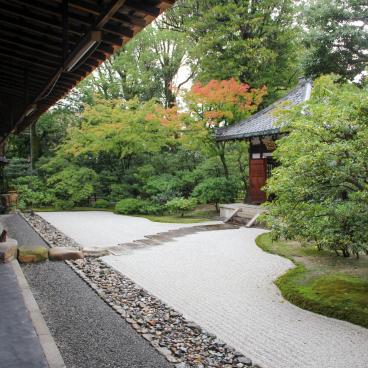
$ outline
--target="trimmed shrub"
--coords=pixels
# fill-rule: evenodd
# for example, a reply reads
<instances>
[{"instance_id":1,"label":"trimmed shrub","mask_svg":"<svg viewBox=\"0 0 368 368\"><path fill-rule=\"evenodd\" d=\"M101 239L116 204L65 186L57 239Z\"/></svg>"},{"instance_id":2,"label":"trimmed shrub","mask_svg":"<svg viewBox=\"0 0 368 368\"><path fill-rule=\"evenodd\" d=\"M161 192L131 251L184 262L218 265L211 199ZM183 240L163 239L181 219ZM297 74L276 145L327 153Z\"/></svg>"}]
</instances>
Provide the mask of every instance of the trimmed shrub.
<instances>
[{"instance_id":1,"label":"trimmed shrub","mask_svg":"<svg viewBox=\"0 0 368 368\"><path fill-rule=\"evenodd\" d=\"M104 199L97 199L93 206L93 207L98 208L108 208L110 205L109 201L108 201Z\"/></svg>"},{"instance_id":2,"label":"trimmed shrub","mask_svg":"<svg viewBox=\"0 0 368 368\"><path fill-rule=\"evenodd\" d=\"M180 213L183 218L184 214L184 213L194 209L196 205L196 201L194 198L190 199L186 199L182 197L176 197L166 203L166 207L170 213Z\"/></svg>"},{"instance_id":3,"label":"trimmed shrub","mask_svg":"<svg viewBox=\"0 0 368 368\"><path fill-rule=\"evenodd\" d=\"M142 212L143 214L156 215L161 215L164 211L164 206L160 205L160 204L150 202L146 202L145 206L142 208Z\"/></svg>"},{"instance_id":4,"label":"trimmed shrub","mask_svg":"<svg viewBox=\"0 0 368 368\"><path fill-rule=\"evenodd\" d=\"M214 203L216 207L217 212L219 212L219 203L230 203L234 201L238 192L238 187L234 180L223 178L225 177L220 177L216 178L208 178L203 181L197 185L193 191L192 196L197 199L202 203Z\"/></svg>"},{"instance_id":5,"label":"trimmed shrub","mask_svg":"<svg viewBox=\"0 0 368 368\"><path fill-rule=\"evenodd\" d=\"M47 206L53 204L55 199L52 190L46 187L43 181L39 178L35 176L23 176L25 177L20 177L13 181L14 187L17 191L19 196L18 203L18 207L20 210L24 210L28 208L36 207L40 207Z\"/></svg>"},{"instance_id":6,"label":"trimmed shrub","mask_svg":"<svg viewBox=\"0 0 368 368\"><path fill-rule=\"evenodd\" d=\"M125 198L127 199L123 199L116 203L115 208L115 212L121 214L140 214L144 213L145 209L147 206L147 202L141 199L137 198Z\"/></svg>"}]
</instances>

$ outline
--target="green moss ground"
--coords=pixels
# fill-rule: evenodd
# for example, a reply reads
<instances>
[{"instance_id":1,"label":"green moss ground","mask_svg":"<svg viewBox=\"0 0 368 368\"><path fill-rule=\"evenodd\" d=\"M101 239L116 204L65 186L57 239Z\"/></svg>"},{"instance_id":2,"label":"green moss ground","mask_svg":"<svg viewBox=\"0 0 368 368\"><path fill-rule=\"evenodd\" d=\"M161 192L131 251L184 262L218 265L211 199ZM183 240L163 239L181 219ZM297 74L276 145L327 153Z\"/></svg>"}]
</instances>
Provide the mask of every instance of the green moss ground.
<instances>
[{"instance_id":1,"label":"green moss ground","mask_svg":"<svg viewBox=\"0 0 368 368\"><path fill-rule=\"evenodd\" d=\"M288 258L294 262L296 267L290 270L275 281L280 290L285 298L299 307L327 316L348 321L368 328L368 256L363 256L359 259L338 257L333 252L325 251L319 251L311 245L302 245L296 242L278 241L272 241L270 232L259 236L256 240L257 245L265 251Z\"/></svg>"}]
</instances>

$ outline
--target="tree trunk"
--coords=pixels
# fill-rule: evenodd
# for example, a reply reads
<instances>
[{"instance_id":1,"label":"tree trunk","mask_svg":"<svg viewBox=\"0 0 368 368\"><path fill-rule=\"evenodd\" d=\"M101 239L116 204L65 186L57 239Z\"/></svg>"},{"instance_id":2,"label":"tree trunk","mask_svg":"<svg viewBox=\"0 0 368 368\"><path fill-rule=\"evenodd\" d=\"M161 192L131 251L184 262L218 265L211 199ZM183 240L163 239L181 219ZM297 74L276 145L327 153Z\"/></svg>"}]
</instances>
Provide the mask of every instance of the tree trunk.
<instances>
[{"instance_id":1,"label":"tree trunk","mask_svg":"<svg viewBox=\"0 0 368 368\"><path fill-rule=\"evenodd\" d=\"M239 154L238 161L238 167L240 172L241 180L243 185L244 195L243 203L246 203L248 187L248 177L244 174L245 170L242 160L241 154L240 156Z\"/></svg>"},{"instance_id":2,"label":"tree trunk","mask_svg":"<svg viewBox=\"0 0 368 368\"><path fill-rule=\"evenodd\" d=\"M38 136L37 137L36 127L36 123L33 123L30 128L30 147L31 153L30 151L31 163L31 169L34 170L35 168L35 164L38 159L40 155L40 140Z\"/></svg>"},{"instance_id":3,"label":"tree trunk","mask_svg":"<svg viewBox=\"0 0 368 368\"><path fill-rule=\"evenodd\" d=\"M225 153L225 142L223 142L217 144L218 150L218 154L222 164L224 172L224 174L227 179L229 178L229 174L228 167L226 162Z\"/></svg>"},{"instance_id":4,"label":"tree trunk","mask_svg":"<svg viewBox=\"0 0 368 368\"><path fill-rule=\"evenodd\" d=\"M343 255L345 257L350 257L350 254L347 248L346 247L342 249Z\"/></svg>"}]
</instances>

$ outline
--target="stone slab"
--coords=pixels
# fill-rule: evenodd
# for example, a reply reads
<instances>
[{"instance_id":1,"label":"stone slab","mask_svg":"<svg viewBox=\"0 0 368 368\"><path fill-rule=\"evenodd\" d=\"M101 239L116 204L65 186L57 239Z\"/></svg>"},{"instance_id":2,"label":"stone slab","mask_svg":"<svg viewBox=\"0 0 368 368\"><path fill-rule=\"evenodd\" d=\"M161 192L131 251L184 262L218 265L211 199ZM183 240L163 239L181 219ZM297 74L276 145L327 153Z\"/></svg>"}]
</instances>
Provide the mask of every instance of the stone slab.
<instances>
[{"instance_id":1,"label":"stone slab","mask_svg":"<svg viewBox=\"0 0 368 368\"><path fill-rule=\"evenodd\" d=\"M9 368L49 368L36 332L33 326L30 316L23 299L22 292L17 282L17 278L12 267L12 262L8 263L0 263L0 288L1 292L0 301L0 313L1 317L0 330L0 367Z\"/></svg>"},{"instance_id":2,"label":"stone slab","mask_svg":"<svg viewBox=\"0 0 368 368\"><path fill-rule=\"evenodd\" d=\"M18 258L19 262L24 263L35 263L44 261L48 260L48 248L41 246L38 246L34 247L19 247Z\"/></svg>"},{"instance_id":3,"label":"stone slab","mask_svg":"<svg viewBox=\"0 0 368 368\"><path fill-rule=\"evenodd\" d=\"M6 242L0 242L0 262L6 263L11 261L17 258L17 240L8 238Z\"/></svg>"},{"instance_id":4,"label":"stone slab","mask_svg":"<svg viewBox=\"0 0 368 368\"><path fill-rule=\"evenodd\" d=\"M18 284L22 292L23 298L31 318L35 330L37 334L49 368L66 368L64 361L49 330L38 306L34 298L29 286L17 261L12 261L12 268L17 278Z\"/></svg>"},{"instance_id":5,"label":"stone slab","mask_svg":"<svg viewBox=\"0 0 368 368\"><path fill-rule=\"evenodd\" d=\"M54 247L49 250L49 259L52 261L58 261L71 260L82 259L84 256L83 252L76 249L77 248L63 247Z\"/></svg>"}]
</instances>

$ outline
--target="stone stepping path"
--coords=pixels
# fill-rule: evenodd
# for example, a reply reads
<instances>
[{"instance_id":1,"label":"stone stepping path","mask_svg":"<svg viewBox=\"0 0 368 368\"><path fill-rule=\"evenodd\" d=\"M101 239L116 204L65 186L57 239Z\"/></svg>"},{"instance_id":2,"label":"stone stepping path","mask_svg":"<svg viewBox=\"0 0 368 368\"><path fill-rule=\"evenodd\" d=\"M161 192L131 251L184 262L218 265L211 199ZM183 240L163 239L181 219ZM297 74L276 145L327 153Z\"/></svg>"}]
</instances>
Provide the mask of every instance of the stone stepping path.
<instances>
[{"instance_id":1,"label":"stone stepping path","mask_svg":"<svg viewBox=\"0 0 368 368\"><path fill-rule=\"evenodd\" d=\"M214 224L212 225L202 225L190 227L181 228L158 233L153 235L148 235L144 237L146 238L136 240L132 242L123 243L118 245L114 247L109 247L108 250L109 253L115 256L120 256L128 254L133 250L141 248L150 247L159 245L163 245L165 243L170 243L181 237L207 231L225 230L229 230L238 229L239 227L235 225L231 224Z\"/></svg>"}]
</instances>

